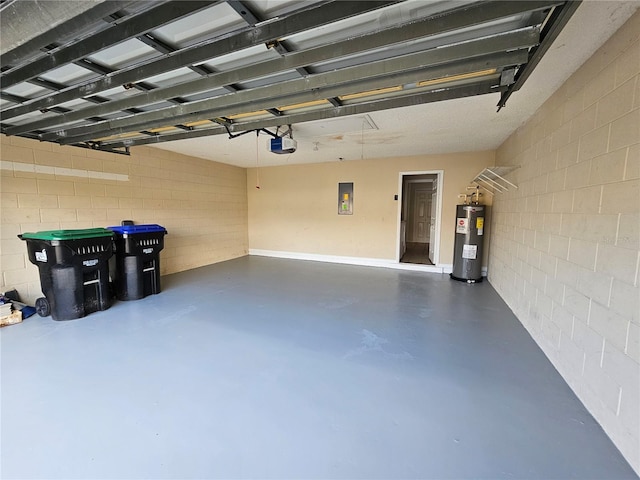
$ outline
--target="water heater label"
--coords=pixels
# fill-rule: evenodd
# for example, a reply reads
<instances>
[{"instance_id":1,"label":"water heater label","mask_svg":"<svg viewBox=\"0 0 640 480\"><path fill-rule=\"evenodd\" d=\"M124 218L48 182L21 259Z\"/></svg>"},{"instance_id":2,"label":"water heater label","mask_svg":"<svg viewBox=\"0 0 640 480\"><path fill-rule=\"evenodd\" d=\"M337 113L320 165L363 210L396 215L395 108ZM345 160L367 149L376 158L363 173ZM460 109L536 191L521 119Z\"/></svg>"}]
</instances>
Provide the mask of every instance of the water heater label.
<instances>
[{"instance_id":1,"label":"water heater label","mask_svg":"<svg viewBox=\"0 0 640 480\"><path fill-rule=\"evenodd\" d=\"M469 233L469 226L467 218L459 218L461 217L457 218L456 231L457 234L465 234L465 235Z\"/></svg>"},{"instance_id":2,"label":"water heater label","mask_svg":"<svg viewBox=\"0 0 640 480\"><path fill-rule=\"evenodd\" d=\"M476 259L477 255L477 245L463 245L462 258L467 259Z\"/></svg>"},{"instance_id":3,"label":"water heater label","mask_svg":"<svg viewBox=\"0 0 640 480\"><path fill-rule=\"evenodd\" d=\"M483 235L484 218L482 217L478 217L476 220L476 227L478 235Z\"/></svg>"}]
</instances>

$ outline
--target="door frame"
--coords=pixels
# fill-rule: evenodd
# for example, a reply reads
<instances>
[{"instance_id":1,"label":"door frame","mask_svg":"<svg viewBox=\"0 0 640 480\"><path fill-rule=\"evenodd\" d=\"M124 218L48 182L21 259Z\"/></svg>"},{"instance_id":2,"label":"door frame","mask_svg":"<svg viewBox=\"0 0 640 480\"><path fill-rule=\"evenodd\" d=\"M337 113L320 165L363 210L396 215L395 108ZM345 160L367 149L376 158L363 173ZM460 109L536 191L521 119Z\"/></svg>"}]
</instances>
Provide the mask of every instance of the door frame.
<instances>
[{"instance_id":1,"label":"door frame","mask_svg":"<svg viewBox=\"0 0 640 480\"><path fill-rule=\"evenodd\" d=\"M403 196L405 192L403 190L404 176L429 175L436 175L435 186L436 184L436 197L437 201L436 210L435 237L434 250L435 266L440 268L441 264L439 255L440 247L440 235L441 225L442 199L444 179L444 170L429 170L425 171L415 171L399 172L397 220L396 239L396 262L400 264L400 244L402 209L404 200Z\"/></svg>"}]
</instances>

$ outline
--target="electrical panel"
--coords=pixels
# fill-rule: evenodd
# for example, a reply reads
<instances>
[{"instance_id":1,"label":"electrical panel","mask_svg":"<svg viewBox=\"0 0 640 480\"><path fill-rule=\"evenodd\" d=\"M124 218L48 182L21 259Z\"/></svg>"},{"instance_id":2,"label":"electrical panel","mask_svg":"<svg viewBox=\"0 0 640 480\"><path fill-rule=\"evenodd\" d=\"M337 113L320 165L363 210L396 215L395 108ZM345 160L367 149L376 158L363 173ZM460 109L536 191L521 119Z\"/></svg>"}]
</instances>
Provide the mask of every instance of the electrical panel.
<instances>
[{"instance_id":1,"label":"electrical panel","mask_svg":"<svg viewBox=\"0 0 640 480\"><path fill-rule=\"evenodd\" d=\"M353 182L346 183L338 183L338 215L353 215Z\"/></svg>"}]
</instances>

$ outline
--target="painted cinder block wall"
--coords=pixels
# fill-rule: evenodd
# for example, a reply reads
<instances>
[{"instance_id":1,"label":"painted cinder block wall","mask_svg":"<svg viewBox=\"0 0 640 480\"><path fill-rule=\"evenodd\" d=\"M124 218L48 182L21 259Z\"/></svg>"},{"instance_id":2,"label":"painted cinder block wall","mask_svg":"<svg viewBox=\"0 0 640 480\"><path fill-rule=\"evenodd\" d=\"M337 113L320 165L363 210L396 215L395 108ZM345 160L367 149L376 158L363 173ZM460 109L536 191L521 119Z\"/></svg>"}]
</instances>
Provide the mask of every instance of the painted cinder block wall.
<instances>
[{"instance_id":1,"label":"painted cinder block wall","mask_svg":"<svg viewBox=\"0 0 640 480\"><path fill-rule=\"evenodd\" d=\"M514 133L497 151L496 165L520 165L519 169L507 176L520 188L494 198L488 278L568 383L635 469L640 472L640 173L640 42L640 12L636 14L596 52L537 112L534 117Z\"/></svg>"},{"instance_id":2,"label":"painted cinder block wall","mask_svg":"<svg viewBox=\"0 0 640 480\"><path fill-rule=\"evenodd\" d=\"M137 224L156 223L164 226L170 232L165 238L165 247L160 256L161 275L169 274L245 255L248 251L246 173L245 169L149 147L137 147L127 156L41 142L33 140L0 135L0 190L1 196L0 291L16 288L24 300L31 303L41 296L38 268L28 261L25 243L17 238L18 234L28 231L101 227L120 224L122 219L133 219Z\"/></svg>"}]
</instances>

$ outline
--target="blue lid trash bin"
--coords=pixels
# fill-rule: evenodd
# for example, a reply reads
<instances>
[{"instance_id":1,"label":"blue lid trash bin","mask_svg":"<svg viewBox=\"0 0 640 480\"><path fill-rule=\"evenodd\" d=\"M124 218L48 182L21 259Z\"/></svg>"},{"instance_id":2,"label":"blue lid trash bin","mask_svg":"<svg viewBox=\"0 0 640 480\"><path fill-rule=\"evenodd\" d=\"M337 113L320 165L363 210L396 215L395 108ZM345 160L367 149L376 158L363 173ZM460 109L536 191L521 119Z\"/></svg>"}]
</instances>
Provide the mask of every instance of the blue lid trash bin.
<instances>
[{"instance_id":1,"label":"blue lid trash bin","mask_svg":"<svg viewBox=\"0 0 640 480\"><path fill-rule=\"evenodd\" d=\"M54 320L68 320L80 318L94 312L108 309L111 305L111 297L109 289L109 259L113 253L113 231L101 228L27 232L17 236L26 242L30 262L38 266L42 291L45 297L36 299L36 310L39 315L45 317L51 315Z\"/></svg>"},{"instance_id":2,"label":"blue lid trash bin","mask_svg":"<svg viewBox=\"0 0 640 480\"><path fill-rule=\"evenodd\" d=\"M148 224L134 225L126 224L126 225L106 227L114 233L115 255L115 274L113 279L116 297L124 301L140 299L152 294L156 294L161 291L160 280L160 265L159 254L164 246L164 236L168 233L165 228L156 224Z\"/></svg>"}]
</instances>

